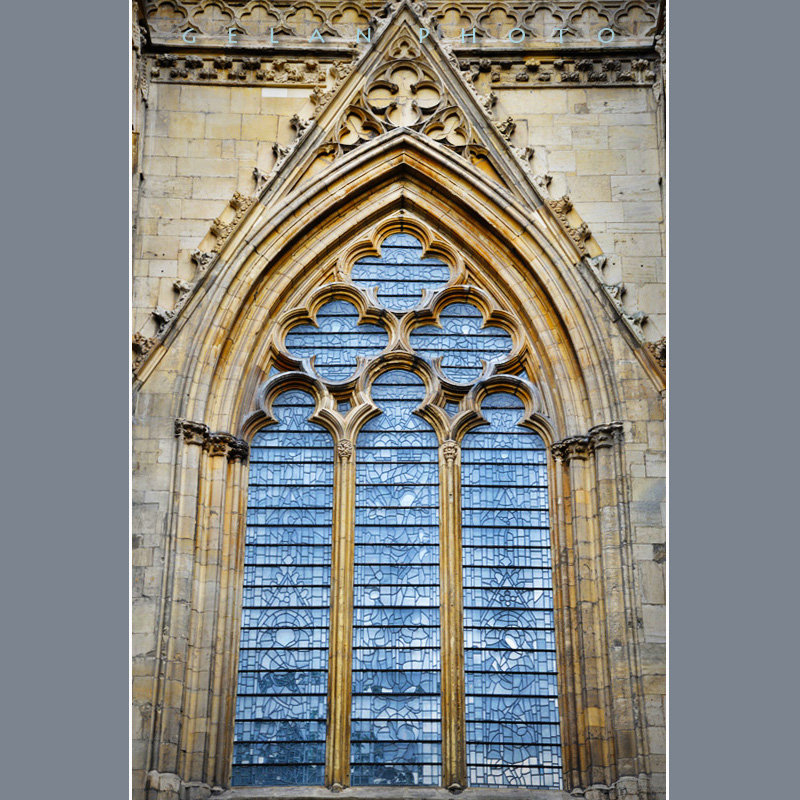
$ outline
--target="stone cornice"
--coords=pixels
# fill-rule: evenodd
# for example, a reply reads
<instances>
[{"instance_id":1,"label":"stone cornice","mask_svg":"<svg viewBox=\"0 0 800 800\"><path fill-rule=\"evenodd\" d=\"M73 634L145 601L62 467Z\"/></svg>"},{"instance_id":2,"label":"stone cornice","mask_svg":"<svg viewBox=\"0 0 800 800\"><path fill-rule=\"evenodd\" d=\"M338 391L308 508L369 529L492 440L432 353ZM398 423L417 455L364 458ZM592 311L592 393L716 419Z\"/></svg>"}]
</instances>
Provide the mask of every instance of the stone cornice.
<instances>
[{"instance_id":1,"label":"stone cornice","mask_svg":"<svg viewBox=\"0 0 800 800\"><path fill-rule=\"evenodd\" d=\"M651 86L656 80L657 58L649 53L621 54L594 52L581 55L572 51L539 52L537 47L512 50L453 48L464 76L483 90L488 89L580 87ZM349 62L356 52L298 52L297 47L281 50L275 47L265 54L254 55L238 52L189 54L176 46L171 46L168 51L147 56L149 79L154 82L231 86L282 86L300 88L326 87L326 69Z\"/></svg>"},{"instance_id":2,"label":"stone cornice","mask_svg":"<svg viewBox=\"0 0 800 800\"><path fill-rule=\"evenodd\" d=\"M175 420L175 435L183 439L186 443L200 446L211 456L226 456L229 461L246 461L249 455L249 446L246 441L225 432L211 432L208 426L203 423L179 418Z\"/></svg>"},{"instance_id":3,"label":"stone cornice","mask_svg":"<svg viewBox=\"0 0 800 800\"><path fill-rule=\"evenodd\" d=\"M551 445L551 451L556 460L567 463L573 459L586 459L591 453L600 448L613 446L617 442L622 440L623 432L623 424L619 421L591 427L586 435L568 437Z\"/></svg>"}]
</instances>

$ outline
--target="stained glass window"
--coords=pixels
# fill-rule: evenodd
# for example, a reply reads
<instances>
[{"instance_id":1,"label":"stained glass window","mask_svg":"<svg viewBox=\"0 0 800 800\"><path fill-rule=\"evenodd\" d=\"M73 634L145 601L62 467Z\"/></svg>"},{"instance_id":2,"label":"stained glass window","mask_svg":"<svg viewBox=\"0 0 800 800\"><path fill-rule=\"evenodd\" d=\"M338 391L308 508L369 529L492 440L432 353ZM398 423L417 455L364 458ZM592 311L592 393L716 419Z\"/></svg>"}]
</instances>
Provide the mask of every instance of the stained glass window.
<instances>
[{"instance_id":1,"label":"stained glass window","mask_svg":"<svg viewBox=\"0 0 800 800\"><path fill-rule=\"evenodd\" d=\"M438 456L437 437L428 424L411 413L425 395L421 379L410 373L396 370L381 375L373 384L372 397L383 413L366 424L357 440L356 489L351 779L353 784L439 784L441 768L439 624L439 581Z\"/></svg>"},{"instance_id":2,"label":"stained glass window","mask_svg":"<svg viewBox=\"0 0 800 800\"><path fill-rule=\"evenodd\" d=\"M518 423L524 413L522 401L510 394L490 394L481 407L488 424L466 433L461 446L463 610L464 630L440 630L440 570L454 570L458 562L440 563L440 469L459 470L453 459L439 467L440 435L414 412L426 394L422 379L410 371L395 369L381 374L371 385L371 399L381 412L352 434L355 446L342 448L354 488L354 527L345 534L354 536L350 764L351 785L440 785L442 781L442 713L442 685L440 648L442 636L464 638L467 780L472 786L560 788L561 766L549 524L546 446L539 436ZM272 406L278 422L257 433L251 445L241 642L234 742L233 785L322 785L325 779L330 603L341 611L350 600L330 598L334 465L331 435L309 421L314 405L309 394L294 390L282 393ZM438 362L450 384L443 406L451 418L472 401L466 390L494 370L513 350L509 332L485 322L472 293L443 307L435 325L418 325L402 345L429 363ZM298 324L286 334L285 347L313 377L334 390L335 408L342 417L364 398L337 385L353 376L359 359L378 360L390 341L384 326L360 322L353 303L338 299L325 302L313 323ZM400 315L420 305L424 293L442 290L451 279L450 267L437 257L422 257L421 241L408 233L392 234L381 243L380 255L356 261L350 277L360 290L374 289L378 303ZM327 756L346 783L346 746Z\"/></svg>"},{"instance_id":3,"label":"stained glass window","mask_svg":"<svg viewBox=\"0 0 800 800\"><path fill-rule=\"evenodd\" d=\"M232 779L233 785L271 785L322 784L324 777L326 721L333 464L331 436L307 420L315 405L307 394L293 390L280 395L274 403L274 413L281 423L258 432L251 445L242 616Z\"/></svg>"},{"instance_id":4,"label":"stained glass window","mask_svg":"<svg viewBox=\"0 0 800 800\"><path fill-rule=\"evenodd\" d=\"M560 787L561 768L549 524L546 449L540 436L516 424L524 414L521 401L512 395L496 394L486 399L481 410L490 425L467 433L462 444L462 517L467 764L470 785Z\"/></svg>"}]
</instances>

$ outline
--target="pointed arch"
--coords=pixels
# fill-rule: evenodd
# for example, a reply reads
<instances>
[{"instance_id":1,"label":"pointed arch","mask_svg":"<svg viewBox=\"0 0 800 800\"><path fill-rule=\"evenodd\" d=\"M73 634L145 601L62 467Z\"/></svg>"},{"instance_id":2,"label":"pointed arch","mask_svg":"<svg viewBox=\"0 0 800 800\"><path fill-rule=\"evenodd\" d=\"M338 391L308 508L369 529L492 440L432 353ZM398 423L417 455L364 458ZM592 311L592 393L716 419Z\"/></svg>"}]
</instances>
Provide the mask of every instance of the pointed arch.
<instances>
[{"instance_id":1,"label":"pointed arch","mask_svg":"<svg viewBox=\"0 0 800 800\"><path fill-rule=\"evenodd\" d=\"M171 350L185 352L184 364L174 364L187 378L175 416L205 420L213 428L239 432L262 373L272 322L284 306L332 277L334 265L329 255L354 244L364 231L402 216L428 224L473 267L473 279L512 307L533 336L543 382L550 388L554 430L562 438L620 416L609 338L621 332L645 367L650 353L628 333L615 306L607 301L572 242L545 207L532 211L504 193L500 186L452 152L413 131L398 129L375 139L332 165L319 180L298 187L277 208L267 197L252 207L235 234L227 241L216 264L196 290L160 347L162 358ZM143 384L159 359L156 355L140 377ZM186 347L171 347L180 336L186 340Z\"/></svg>"}]
</instances>

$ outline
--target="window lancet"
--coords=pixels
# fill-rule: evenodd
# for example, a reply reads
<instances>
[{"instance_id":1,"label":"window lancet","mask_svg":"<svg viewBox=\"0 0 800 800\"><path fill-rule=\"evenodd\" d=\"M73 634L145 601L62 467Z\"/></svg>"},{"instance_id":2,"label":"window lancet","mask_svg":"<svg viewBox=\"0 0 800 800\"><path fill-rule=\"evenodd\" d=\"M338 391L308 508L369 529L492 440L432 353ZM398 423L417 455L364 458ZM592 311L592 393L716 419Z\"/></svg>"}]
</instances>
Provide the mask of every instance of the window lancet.
<instances>
[{"instance_id":1,"label":"window lancet","mask_svg":"<svg viewBox=\"0 0 800 800\"><path fill-rule=\"evenodd\" d=\"M547 451L540 436L517 424L525 412L521 400L509 394L495 394L483 401L482 412L489 424L467 433L462 444L462 538L463 560L467 762L470 785L560 787L560 749L547 478Z\"/></svg>"},{"instance_id":2,"label":"window lancet","mask_svg":"<svg viewBox=\"0 0 800 800\"><path fill-rule=\"evenodd\" d=\"M232 782L236 785L322 784L324 775L329 617L333 472L331 436L307 420L315 405L306 393L291 391L279 396L272 408L280 424L258 431L251 444L241 631Z\"/></svg>"},{"instance_id":3,"label":"window lancet","mask_svg":"<svg viewBox=\"0 0 800 800\"><path fill-rule=\"evenodd\" d=\"M412 784L439 785L441 775L439 579L439 509L437 437L428 423L411 413L425 394L421 379L409 372L394 370L379 376L372 386L372 397L383 413L367 422L356 442L355 554L352 743L352 784Z\"/></svg>"}]
</instances>

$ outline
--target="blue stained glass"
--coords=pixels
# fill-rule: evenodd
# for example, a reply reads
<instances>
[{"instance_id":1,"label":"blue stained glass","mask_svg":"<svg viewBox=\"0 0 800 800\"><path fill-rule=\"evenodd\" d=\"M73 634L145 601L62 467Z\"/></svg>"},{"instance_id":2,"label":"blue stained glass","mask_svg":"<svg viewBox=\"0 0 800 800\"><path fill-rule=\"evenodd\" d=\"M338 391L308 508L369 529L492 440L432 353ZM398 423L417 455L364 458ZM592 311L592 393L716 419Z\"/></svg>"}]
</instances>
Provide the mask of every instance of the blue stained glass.
<instances>
[{"instance_id":1,"label":"blue stained glass","mask_svg":"<svg viewBox=\"0 0 800 800\"><path fill-rule=\"evenodd\" d=\"M545 444L538 435L517 425L525 413L522 402L510 394L489 395L481 410L489 424L466 434L462 446L462 534L463 544L465 669L468 777L471 785L561 788L561 752L558 731L558 700L550 548Z\"/></svg>"},{"instance_id":2,"label":"blue stained glass","mask_svg":"<svg viewBox=\"0 0 800 800\"><path fill-rule=\"evenodd\" d=\"M305 392L289 391L277 397L272 410L279 423L257 433L252 444L245 552L244 582L232 779L233 785L276 785L323 784L324 776L327 688L333 464L331 436L307 420L315 405Z\"/></svg>"},{"instance_id":3,"label":"blue stained glass","mask_svg":"<svg viewBox=\"0 0 800 800\"><path fill-rule=\"evenodd\" d=\"M422 243L410 234L392 234L381 243L381 255L362 258L355 263L351 271L351 279L354 284L364 289L376 287L378 300L387 309L398 312L409 310L421 302L423 289L433 292L443 288L450 279L449 267L440 259L433 257L422 258Z\"/></svg>"},{"instance_id":4,"label":"blue stained glass","mask_svg":"<svg viewBox=\"0 0 800 800\"><path fill-rule=\"evenodd\" d=\"M380 376L373 385L372 397L383 413L367 423L357 439L356 486L353 684L351 774L352 785L383 785L394 784L439 785L441 775L440 704L438 522L438 440L428 424L411 413L425 395L422 381L410 373L396 370Z\"/></svg>"},{"instance_id":5,"label":"blue stained glass","mask_svg":"<svg viewBox=\"0 0 800 800\"><path fill-rule=\"evenodd\" d=\"M296 357L302 359L314 358L314 367L321 378L333 382L343 381L351 377L356 368L358 355L367 358L377 356L388 344L388 334L382 327L369 323L358 324L358 312L352 304L343 300L334 300L322 306L316 316L316 326L310 323L301 324L294 327L286 334L285 345L288 351ZM300 447L305 439L300 435L297 440ZM295 434L302 433L298 429Z\"/></svg>"},{"instance_id":6,"label":"blue stained glass","mask_svg":"<svg viewBox=\"0 0 800 800\"><path fill-rule=\"evenodd\" d=\"M440 356L443 373L454 382L469 383L479 378L483 370L482 361L488 362L507 357L512 350L512 339L506 331L494 326L483 327L483 317L478 308L466 303L452 303L444 308L439 315L439 327L432 325L421 326L412 331L410 338L411 345L421 357L430 362Z\"/></svg>"}]
</instances>

